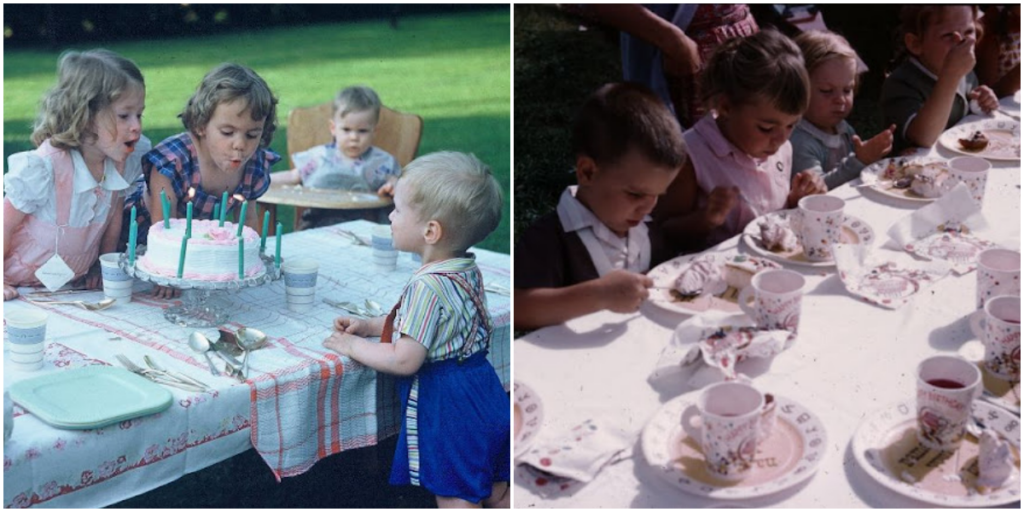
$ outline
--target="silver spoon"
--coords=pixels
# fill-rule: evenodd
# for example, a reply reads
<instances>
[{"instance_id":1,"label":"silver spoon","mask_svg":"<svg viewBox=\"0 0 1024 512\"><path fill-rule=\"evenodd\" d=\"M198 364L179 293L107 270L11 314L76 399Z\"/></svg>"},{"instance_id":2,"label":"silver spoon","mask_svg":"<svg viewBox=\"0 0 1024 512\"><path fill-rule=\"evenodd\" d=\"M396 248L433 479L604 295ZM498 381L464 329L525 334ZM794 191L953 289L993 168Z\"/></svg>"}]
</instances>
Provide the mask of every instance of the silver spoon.
<instances>
[{"instance_id":1,"label":"silver spoon","mask_svg":"<svg viewBox=\"0 0 1024 512\"><path fill-rule=\"evenodd\" d=\"M209 355L209 351L211 347L209 340L201 332L195 331L189 336L188 345L192 350L205 356L209 366L212 375L217 376L221 375L214 365L212 360Z\"/></svg>"},{"instance_id":2,"label":"silver spoon","mask_svg":"<svg viewBox=\"0 0 1024 512\"><path fill-rule=\"evenodd\" d=\"M383 316L384 312L380 304L375 301L368 299L367 298L364 302L368 309L368 312L375 316Z\"/></svg>"},{"instance_id":3,"label":"silver spoon","mask_svg":"<svg viewBox=\"0 0 1024 512\"><path fill-rule=\"evenodd\" d=\"M267 343L267 335L258 330L251 328L241 327L238 331L236 342L245 353L242 362L242 375L248 377L248 367L247 365L250 351L262 348Z\"/></svg>"},{"instance_id":4,"label":"silver spoon","mask_svg":"<svg viewBox=\"0 0 1024 512\"><path fill-rule=\"evenodd\" d=\"M30 300L30 302L41 304L60 305L74 305L90 311L97 311L104 310L114 305L116 298L106 298L95 303L80 301L48 301Z\"/></svg>"}]
</instances>

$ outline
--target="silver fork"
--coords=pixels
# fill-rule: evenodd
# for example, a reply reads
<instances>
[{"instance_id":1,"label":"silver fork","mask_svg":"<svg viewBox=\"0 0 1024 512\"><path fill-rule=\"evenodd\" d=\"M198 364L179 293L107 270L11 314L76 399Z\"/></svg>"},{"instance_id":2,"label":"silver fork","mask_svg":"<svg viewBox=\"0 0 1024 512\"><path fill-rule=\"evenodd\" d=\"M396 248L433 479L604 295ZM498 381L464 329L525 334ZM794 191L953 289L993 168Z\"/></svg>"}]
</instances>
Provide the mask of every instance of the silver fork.
<instances>
[{"instance_id":1,"label":"silver fork","mask_svg":"<svg viewBox=\"0 0 1024 512\"><path fill-rule=\"evenodd\" d=\"M144 360L146 363L152 370L163 373L170 377L180 381L185 384L193 384L203 389L203 391L207 391L211 388L201 381L179 372L173 372L164 368L148 355L144 355Z\"/></svg>"},{"instance_id":2,"label":"silver fork","mask_svg":"<svg viewBox=\"0 0 1024 512\"><path fill-rule=\"evenodd\" d=\"M206 390L194 385L177 380L165 373L146 369L139 366L134 363L121 353L114 356L126 369L133 373L137 374L154 382L165 385L175 387L189 391L202 392Z\"/></svg>"}]
</instances>

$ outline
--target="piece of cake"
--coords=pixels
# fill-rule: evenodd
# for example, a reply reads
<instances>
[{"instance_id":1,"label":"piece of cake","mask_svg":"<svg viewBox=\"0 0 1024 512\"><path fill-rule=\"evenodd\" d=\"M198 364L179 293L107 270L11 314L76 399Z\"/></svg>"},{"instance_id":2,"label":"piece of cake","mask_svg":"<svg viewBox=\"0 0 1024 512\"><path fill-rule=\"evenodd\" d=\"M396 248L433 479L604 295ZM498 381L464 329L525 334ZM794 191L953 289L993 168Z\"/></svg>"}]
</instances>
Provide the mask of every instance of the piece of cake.
<instances>
[{"instance_id":1,"label":"piece of cake","mask_svg":"<svg viewBox=\"0 0 1024 512\"><path fill-rule=\"evenodd\" d=\"M976 487L980 493L987 494L1003 486L1009 479L1013 472L1014 458L1008 441L1001 440L997 434L990 429L985 429L979 439L979 452L978 457L979 475L976 482Z\"/></svg>"},{"instance_id":2,"label":"piece of cake","mask_svg":"<svg viewBox=\"0 0 1024 512\"><path fill-rule=\"evenodd\" d=\"M777 265L770 263L765 260L756 260L740 253L728 260L723 267L723 277L726 284L738 290L742 290L749 286L754 275L758 272L767 268L777 268Z\"/></svg>"},{"instance_id":3,"label":"piece of cake","mask_svg":"<svg viewBox=\"0 0 1024 512\"><path fill-rule=\"evenodd\" d=\"M774 216L767 216L759 225L762 243L766 250L777 252L785 252L796 249L798 245L798 241L796 235L790 227L788 220Z\"/></svg>"},{"instance_id":4,"label":"piece of cake","mask_svg":"<svg viewBox=\"0 0 1024 512\"><path fill-rule=\"evenodd\" d=\"M201 281L230 281L239 279L239 247L236 224L227 221L222 228L216 220L193 220L191 237L188 241L182 279ZM165 229L162 221L150 226L146 253L139 259L140 268L148 273L176 279L182 242L186 228L186 219L170 219L170 229ZM243 227L243 269L246 277L256 277L265 270L259 255L260 247L260 236L251 228Z\"/></svg>"},{"instance_id":5,"label":"piece of cake","mask_svg":"<svg viewBox=\"0 0 1024 512\"><path fill-rule=\"evenodd\" d=\"M990 141L985 134L980 131L976 131L965 139L959 139L958 141L962 148L969 151L979 151L985 149Z\"/></svg>"},{"instance_id":6,"label":"piece of cake","mask_svg":"<svg viewBox=\"0 0 1024 512\"><path fill-rule=\"evenodd\" d=\"M915 194L921 197L928 198L935 198L941 196L945 191L945 182L949 178L949 174L944 166L937 164L909 166L907 172L911 177L910 190Z\"/></svg>"},{"instance_id":7,"label":"piece of cake","mask_svg":"<svg viewBox=\"0 0 1024 512\"><path fill-rule=\"evenodd\" d=\"M697 295L717 294L725 291L727 286L722 271L722 264L713 258L705 258L696 260L690 263L676 279L673 285L674 289L684 296Z\"/></svg>"}]
</instances>

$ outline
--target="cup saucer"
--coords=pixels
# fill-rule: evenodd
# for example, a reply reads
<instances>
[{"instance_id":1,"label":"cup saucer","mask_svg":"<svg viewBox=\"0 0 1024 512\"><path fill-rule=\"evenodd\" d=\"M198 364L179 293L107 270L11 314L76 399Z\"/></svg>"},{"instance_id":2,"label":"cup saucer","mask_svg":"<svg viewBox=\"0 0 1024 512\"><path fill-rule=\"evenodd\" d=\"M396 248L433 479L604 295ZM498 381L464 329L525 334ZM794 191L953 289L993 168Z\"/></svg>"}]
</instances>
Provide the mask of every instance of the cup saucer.
<instances>
[{"instance_id":1,"label":"cup saucer","mask_svg":"<svg viewBox=\"0 0 1024 512\"><path fill-rule=\"evenodd\" d=\"M1020 501L1020 418L999 407L977 400L973 404L973 415L1014 445L1016 464L1014 473L1007 483L987 494L981 494L974 489L977 469L978 441L968 434L957 451L943 452L925 449L917 440L916 401L910 400L870 413L858 428L852 440L852 448L856 460L868 475L882 485L900 494L931 504L950 507L996 506Z\"/></svg>"},{"instance_id":2,"label":"cup saucer","mask_svg":"<svg viewBox=\"0 0 1024 512\"><path fill-rule=\"evenodd\" d=\"M770 436L759 445L752 474L737 482L727 482L711 476L707 470L698 441L688 436L679 424L682 412L697 399L695 394L688 394L672 400L662 406L643 430L641 444L647 462L668 482L688 493L704 497L722 499L745 499L769 495L796 485L812 476L825 454L827 438L824 426L817 416L799 404L787 398L776 395L776 424Z\"/></svg>"},{"instance_id":3,"label":"cup saucer","mask_svg":"<svg viewBox=\"0 0 1024 512\"><path fill-rule=\"evenodd\" d=\"M517 455L525 453L540 430L543 423L543 407L539 397L534 390L524 383L516 381L514 385L514 453Z\"/></svg>"}]
</instances>

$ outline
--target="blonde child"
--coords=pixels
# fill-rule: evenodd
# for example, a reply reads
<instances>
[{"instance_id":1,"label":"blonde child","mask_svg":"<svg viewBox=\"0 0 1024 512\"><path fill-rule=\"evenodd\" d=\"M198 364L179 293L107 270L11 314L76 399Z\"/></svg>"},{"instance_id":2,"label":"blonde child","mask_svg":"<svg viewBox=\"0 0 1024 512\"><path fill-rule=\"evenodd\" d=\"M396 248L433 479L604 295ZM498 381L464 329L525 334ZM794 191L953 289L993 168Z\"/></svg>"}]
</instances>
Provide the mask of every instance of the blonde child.
<instances>
[{"instance_id":1,"label":"blonde child","mask_svg":"<svg viewBox=\"0 0 1024 512\"><path fill-rule=\"evenodd\" d=\"M894 125L864 143L845 119L851 112L858 80L857 73L857 55L843 36L827 31L802 32L795 40L803 55L810 82L810 104L790 138L793 149L793 173L811 171L822 175L830 190L858 177L862 169L887 155L892 150Z\"/></svg>"},{"instance_id":2,"label":"blonde child","mask_svg":"<svg viewBox=\"0 0 1024 512\"><path fill-rule=\"evenodd\" d=\"M145 86L142 74L133 62L107 50L94 50L83 52L66 52L59 60L57 85L46 93L32 136L37 150L13 154L9 158L9 172L5 175L4 224L4 301L18 296L15 287L44 285L54 290L71 280L86 276L85 285L91 289L99 286L98 254L116 251L125 191L141 173L140 156L149 149L149 141L141 135L141 119L145 104Z\"/></svg>"},{"instance_id":3,"label":"blonde child","mask_svg":"<svg viewBox=\"0 0 1024 512\"><path fill-rule=\"evenodd\" d=\"M218 66L205 76L179 116L187 131L167 138L146 154L143 160L143 177L125 206L125 224L132 205L137 207L139 244L144 244L149 225L162 221L161 192L165 192L171 206L170 217L185 218L188 201L193 203L193 219L213 219L215 207L219 210L223 192L228 194L227 210L239 210L243 201L248 202L246 219L240 221L257 231L261 230L255 200L264 194L270 185L270 167L282 158L268 149L276 127L276 99L264 80L246 66L227 63ZM155 293L158 297L170 297L175 293L170 289L156 286ZM122 233L122 240L126 240L127 228Z\"/></svg>"},{"instance_id":4,"label":"blonde child","mask_svg":"<svg viewBox=\"0 0 1024 512\"><path fill-rule=\"evenodd\" d=\"M657 227L650 225L648 216L687 158L679 124L672 113L653 92L640 84L612 83L601 87L586 100L577 116L573 130L577 185L568 187L562 194L556 210L542 217L522 234L515 247L515 329L531 329L560 323L579 316L606 309L618 312L635 312L646 297L653 281L642 273L672 256Z\"/></svg>"},{"instance_id":5,"label":"blonde child","mask_svg":"<svg viewBox=\"0 0 1024 512\"><path fill-rule=\"evenodd\" d=\"M378 95L371 88L364 86L353 86L339 91L333 103L333 113L329 124L334 140L330 143L291 155L296 169L273 174L272 182L284 184L301 184L311 187L340 189L365 192L373 191L382 196L391 195L394 182L401 170L396 159L389 153L373 145L382 105ZM339 210L309 209L304 212L302 220L303 229L363 218L385 224L390 208Z\"/></svg>"},{"instance_id":6,"label":"blonde child","mask_svg":"<svg viewBox=\"0 0 1024 512\"><path fill-rule=\"evenodd\" d=\"M420 254L424 265L415 272L389 316L367 320L339 317L334 324L336 331L324 341L324 346L379 371L404 376L399 380L400 398L405 412L390 479L391 485L420 485L435 495L439 507L462 507L477 505L509 507L510 421L508 397L486 355L492 328L480 272L467 249L496 228L501 216L501 189L488 167L471 155L443 151L421 157L410 163L395 186L395 208L390 216L394 245L400 250ZM363 338L380 335L382 344Z\"/></svg>"},{"instance_id":7,"label":"blonde child","mask_svg":"<svg viewBox=\"0 0 1024 512\"><path fill-rule=\"evenodd\" d=\"M799 173L792 177L792 147L788 139L808 104L808 79L800 51L792 41L772 29L757 34L728 41L718 48L710 59L702 77L702 92L712 111L683 134L690 158L655 211L667 234L684 248L697 249L716 244L742 232L747 223L768 212L793 207L804 196L827 191L821 176L815 173Z\"/></svg>"},{"instance_id":8,"label":"blonde child","mask_svg":"<svg viewBox=\"0 0 1024 512\"><path fill-rule=\"evenodd\" d=\"M973 71L975 64L974 46L978 35L977 6L947 5L909 5L902 8L900 30L901 56L906 58L886 79L883 85L881 105L886 122L896 125L896 150L912 146L931 147L943 131L953 126L970 112L970 101L975 99L983 112L990 112L998 107L998 100L990 87L978 85L978 80Z\"/></svg>"}]
</instances>

